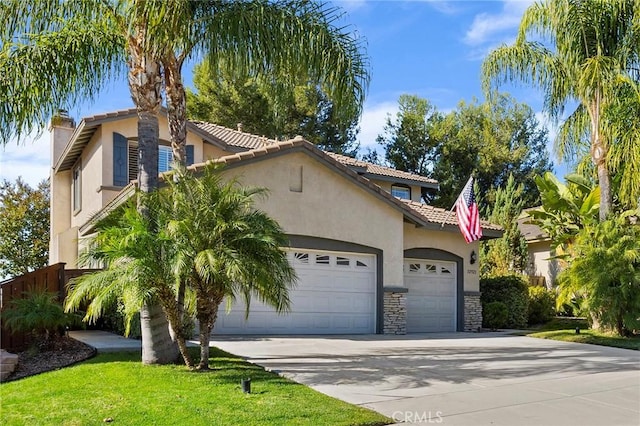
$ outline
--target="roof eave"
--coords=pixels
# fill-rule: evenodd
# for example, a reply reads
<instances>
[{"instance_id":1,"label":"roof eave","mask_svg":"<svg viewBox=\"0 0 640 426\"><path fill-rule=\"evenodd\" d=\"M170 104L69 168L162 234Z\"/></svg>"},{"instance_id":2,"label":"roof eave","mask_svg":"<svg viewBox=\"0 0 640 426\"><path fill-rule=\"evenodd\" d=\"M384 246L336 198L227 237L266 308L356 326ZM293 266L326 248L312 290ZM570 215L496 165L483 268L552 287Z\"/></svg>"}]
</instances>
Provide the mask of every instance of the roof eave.
<instances>
[{"instance_id":1,"label":"roof eave","mask_svg":"<svg viewBox=\"0 0 640 426\"><path fill-rule=\"evenodd\" d=\"M403 184L416 185L426 189L439 189L439 184L437 183L427 182L419 180L389 176L385 175L377 174L369 172L362 173L362 175L368 178L387 182L398 183Z\"/></svg>"}]
</instances>

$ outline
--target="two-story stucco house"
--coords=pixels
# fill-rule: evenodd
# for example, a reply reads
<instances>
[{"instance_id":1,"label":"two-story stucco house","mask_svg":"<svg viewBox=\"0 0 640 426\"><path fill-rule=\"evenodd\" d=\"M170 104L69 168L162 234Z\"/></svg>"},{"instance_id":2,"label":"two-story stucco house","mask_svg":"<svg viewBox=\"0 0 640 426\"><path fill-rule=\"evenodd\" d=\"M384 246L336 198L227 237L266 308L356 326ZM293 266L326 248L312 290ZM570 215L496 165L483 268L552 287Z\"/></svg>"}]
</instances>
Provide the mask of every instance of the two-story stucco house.
<instances>
[{"instance_id":1,"label":"two-story stucco house","mask_svg":"<svg viewBox=\"0 0 640 426\"><path fill-rule=\"evenodd\" d=\"M270 308L254 303L249 318L246 322L241 307L219 317L213 333L226 334L327 334L406 333L475 330L481 325L477 255L479 243L466 244L458 228L455 215L420 202L423 189L437 189L437 182L424 177L322 151L301 138L280 142L203 122L189 122L187 139L187 157L193 168L209 159L225 164L225 175L238 178L243 185L268 187L269 197L257 205L279 222L289 236L290 246L285 248L300 280L291 295L293 313L278 316ZM91 232L91 217L110 208L132 193L133 181L137 176L137 117L134 109L86 117L77 124L65 116L52 126L51 222L50 263L65 262L75 268L80 239ZM166 116L160 116L159 170L166 170L171 160ZM500 227L482 222L485 238L501 236Z\"/></svg>"}]
</instances>

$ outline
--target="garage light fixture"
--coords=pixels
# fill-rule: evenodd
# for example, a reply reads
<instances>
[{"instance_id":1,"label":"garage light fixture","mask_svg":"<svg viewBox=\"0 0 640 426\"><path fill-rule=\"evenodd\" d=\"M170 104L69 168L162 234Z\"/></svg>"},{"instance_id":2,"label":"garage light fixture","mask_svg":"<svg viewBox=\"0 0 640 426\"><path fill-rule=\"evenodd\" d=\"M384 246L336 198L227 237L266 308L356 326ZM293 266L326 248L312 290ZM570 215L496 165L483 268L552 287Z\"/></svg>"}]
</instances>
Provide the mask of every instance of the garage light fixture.
<instances>
[{"instance_id":1,"label":"garage light fixture","mask_svg":"<svg viewBox=\"0 0 640 426\"><path fill-rule=\"evenodd\" d=\"M470 264L475 264L477 260L477 255L475 251L473 250L472 249L470 256Z\"/></svg>"}]
</instances>

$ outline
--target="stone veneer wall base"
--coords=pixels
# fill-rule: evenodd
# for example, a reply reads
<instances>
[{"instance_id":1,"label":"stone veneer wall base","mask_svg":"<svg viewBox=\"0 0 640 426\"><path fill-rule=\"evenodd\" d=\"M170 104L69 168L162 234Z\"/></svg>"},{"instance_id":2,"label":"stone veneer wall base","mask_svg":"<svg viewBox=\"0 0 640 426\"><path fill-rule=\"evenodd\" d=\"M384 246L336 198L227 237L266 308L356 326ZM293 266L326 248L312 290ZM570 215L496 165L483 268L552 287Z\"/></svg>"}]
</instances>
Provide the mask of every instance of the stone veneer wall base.
<instances>
[{"instance_id":1,"label":"stone veneer wall base","mask_svg":"<svg viewBox=\"0 0 640 426\"><path fill-rule=\"evenodd\" d=\"M480 300L480 292L465 292L464 297L464 331L479 331L482 326L482 306Z\"/></svg>"},{"instance_id":2,"label":"stone veneer wall base","mask_svg":"<svg viewBox=\"0 0 640 426\"><path fill-rule=\"evenodd\" d=\"M384 308L384 323L383 334L389 334L402 335L406 334L406 297L407 289L402 287L398 287L388 288L390 287L384 289L383 310Z\"/></svg>"}]
</instances>

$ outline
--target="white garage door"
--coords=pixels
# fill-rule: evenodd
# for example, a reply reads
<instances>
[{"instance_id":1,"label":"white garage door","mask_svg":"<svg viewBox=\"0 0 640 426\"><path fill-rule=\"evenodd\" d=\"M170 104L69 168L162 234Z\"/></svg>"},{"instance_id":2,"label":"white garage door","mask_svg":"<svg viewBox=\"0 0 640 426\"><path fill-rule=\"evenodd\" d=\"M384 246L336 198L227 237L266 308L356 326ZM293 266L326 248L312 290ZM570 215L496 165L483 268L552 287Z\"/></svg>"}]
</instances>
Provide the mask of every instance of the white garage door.
<instances>
[{"instance_id":1,"label":"white garage door","mask_svg":"<svg viewBox=\"0 0 640 426\"><path fill-rule=\"evenodd\" d=\"M245 321L243 304L240 300L233 306L231 312L226 313L223 301L214 330L214 334L366 334L375 332L376 291L375 262L375 255L292 249L288 251L288 258L298 274L297 286L290 293L292 313L278 315L272 308L252 299L249 318Z\"/></svg>"},{"instance_id":2,"label":"white garage door","mask_svg":"<svg viewBox=\"0 0 640 426\"><path fill-rule=\"evenodd\" d=\"M447 262L431 260L421 260L405 259L404 266L404 284L408 288L407 299L407 332L411 333L430 332L451 332L456 330L456 264L452 262Z\"/></svg>"}]
</instances>

